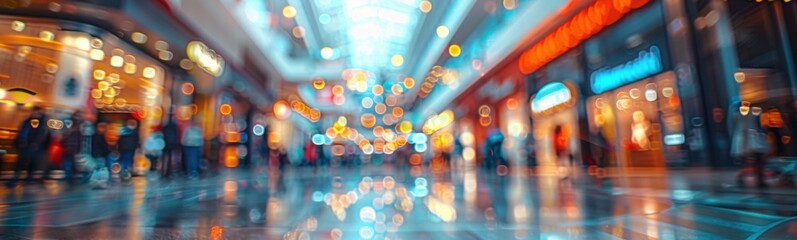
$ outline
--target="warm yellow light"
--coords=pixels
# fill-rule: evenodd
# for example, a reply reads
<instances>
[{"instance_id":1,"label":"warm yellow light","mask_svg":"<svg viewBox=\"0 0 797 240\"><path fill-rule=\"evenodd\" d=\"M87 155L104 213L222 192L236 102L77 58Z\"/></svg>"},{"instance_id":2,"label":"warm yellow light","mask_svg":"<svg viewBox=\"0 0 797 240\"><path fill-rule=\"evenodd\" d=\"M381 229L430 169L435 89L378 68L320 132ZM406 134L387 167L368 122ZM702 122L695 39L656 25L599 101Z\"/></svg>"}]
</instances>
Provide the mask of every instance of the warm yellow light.
<instances>
[{"instance_id":1,"label":"warm yellow light","mask_svg":"<svg viewBox=\"0 0 797 240\"><path fill-rule=\"evenodd\" d=\"M381 137L382 136L384 132L384 128L381 126L376 126L375 128L374 126L373 132L374 136L379 137ZM376 144L376 139L375 142ZM381 140L380 138L379 140Z\"/></svg>"},{"instance_id":2,"label":"warm yellow light","mask_svg":"<svg viewBox=\"0 0 797 240\"><path fill-rule=\"evenodd\" d=\"M79 38L75 39L74 46L82 50L86 51L90 50L90 42L89 38L85 37L77 37ZM55 37L54 36L51 32L47 31L43 31L39 34L41 38L47 40L51 40Z\"/></svg>"},{"instance_id":3,"label":"warm yellow light","mask_svg":"<svg viewBox=\"0 0 797 240\"><path fill-rule=\"evenodd\" d=\"M102 61L104 58L104 52L100 49L93 49L91 50L90 51L90 58L93 60L98 61Z\"/></svg>"},{"instance_id":4,"label":"warm yellow light","mask_svg":"<svg viewBox=\"0 0 797 240\"><path fill-rule=\"evenodd\" d=\"M475 154L476 156L475 150L471 147L466 147L463 151L463 153L462 154L464 159L469 161L475 159Z\"/></svg>"},{"instance_id":5,"label":"warm yellow light","mask_svg":"<svg viewBox=\"0 0 797 240\"><path fill-rule=\"evenodd\" d=\"M320 51L321 56L322 58L327 60L331 59L334 55L334 51L332 48L328 47L323 47Z\"/></svg>"},{"instance_id":6,"label":"warm yellow light","mask_svg":"<svg viewBox=\"0 0 797 240\"><path fill-rule=\"evenodd\" d=\"M376 122L376 118L373 114L367 113L368 114L363 114L361 117L361 122L362 126L366 128L370 128L374 126Z\"/></svg>"},{"instance_id":7,"label":"warm yellow light","mask_svg":"<svg viewBox=\"0 0 797 240\"><path fill-rule=\"evenodd\" d=\"M316 90L320 90L324 88L326 83L323 79L318 78L313 81L313 86Z\"/></svg>"},{"instance_id":8,"label":"warm yellow light","mask_svg":"<svg viewBox=\"0 0 797 240\"><path fill-rule=\"evenodd\" d=\"M45 30L40 32L40 38L47 41L52 41L54 38L55 37L53 33L49 31Z\"/></svg>"},{"instance_id":9,"label":"warm yellow light","mask_svg":"<svg viewBox=\"0 0 797 240\"><path fill-rule=\"evenodd\" d=\"M461 52L461 49L459 45L457 44L453 44L449 46L449 53L452 57L456 57L460 56Z\"/></svg>"},{"instance_id":10,"label":"warm yellow light","mask_svg":"<svg viewBox=\"0 0 797 240\"><path fill-rule=\"evenodd\" d=\"M340 126L345 127L347 124L347 120L345 116L341 116L337 119L336 123Z\"/></svg>"},{"instance_id":11,"label":"warm yellow light","mask_svg":"<svg viewBox=\"0 0 797 240\"><path fill-rule=\"evenodd\" d=\"M273 105L273 112L276 117L281 120L287 119L290 116L291 112L289 104L286 101L282 100L277 100Z\"/></svg>"},{"instance_id":12,"label":"warm yellow light","mask_svg":"<svg viewBox=\"0 0 797 240\"><path fill-rule=\"evenodd\" d=\"M485 105L481 105L478 110L478 114L482 117L486 117L490 116L491 112L491 108L489 106Z\"/></svg>"},{"instance_id":13,"label":"warm yellow light","mask_svg":"<svg viewBox=\"0 0 797 240\"><path fill-rule=\"evenodd\" d=\"M108 98L112 98L116 96L117 96L117 92L115 88L108 87L108 88L104 90L104 96Z\"/></svg>"},{"instance_id":14,"label":"warm yellow light","mask_svg":"<svg viewBox=\"0 0 797 240\"><path fill-rule=\"evenodd\" d=\"M398 95L402 94L404 90L401 86L400 84L396 83L391 86L391 91L394 95Z\"/></svg>"},{"instance_id":15,"label":"warm yellow light","mask_svg":"<svg viewBox=\"0 0 797 240\"><path fill-rule=\"evenodd\" d=\"M21 32L25 30L26 24L25 23L21 21L16 20L12 22L12 30L13 30L17 32Z\"/></svg>"},{"instance_id":16,"label":"warm yellow light","mask_svg":"<svg viewBox=\"0 0 797 240\"><path fill-rule=\"evenodd\" d=\"M745 81L746 77L746 76L744 72L737 72L735 73L734 74L734 78L737 83L741 83Z\"/></svg>"},{"instance_id":17,"label":"warm yellow light","mask_svg":"<svg viewBox=\"0 0 797 240\"><path fill-rule=\"evenodd\" d=\"M404 60L403 56L399 54L396 54L391 57L391 64L396 67L399 67L403 65L404 61Z\"/></svg>"},{"instance_id":18,"label":"warm yellow light","mask_svg":"<svg viewBox=\"0 0 797 240\"><path fill-rule=\"evenodd\" d=\"M422 12L427 13L431 11L432 7L432 3L429 1L425 0L421 2L420 1L419 8Z\"/></svg>"},{"instance_id":19,"label":"warm yellow light","mask_svg":"<svg viewBox=\"0 0 797 240\"><path fill-rule=\"evenodd\" d=\"M96 69L93 73L93 75L94 79L99 81L100 80L104 79L106 77L106 73L105 71L100 69Z\"/></svg>"},{"instance_id":20,"label":"warm yellow light","mask_svg":"<svg viewBox=\"0 0 797 240\"><path fill-rule=\"evenodd\" d=\"M194 65L192 61L188 59L181 59L179 63L180 67L185 70L189 70L193 69L193 65Z\"/></svg>"},{"instance_id":21,"label":"warm yellow light","mask_svg":"<svg viewBox=\"0 0 797 240\"><path fill-rule=\"evenodd\" d=\"M436 33L439 38L444 38L448 36L449 34L449 30L446 26L442 25L436 28Z\"/></svg>"},{"instance_id":22,"label":"warm yellow light","mask_svg":"<svg viewBox=\"0 0 797 240\"><path fill-rule=\"evenodd\" d=\"M412 124L408 121L404 121L399 124L399 128L398 130L402 133L407 134L411 132L412 130Z\"/></svg>"},{"instance_id":23,"label":"warm yellow light","mask_svg":"<svg viewBox=\"0 0 797 240\"><path fill-rule=\"evenodd\" d=\"M303 27L299 26L295 26L292 30L292 33L295 38L303 38L305 33L305 29Z\"/></svg>"},{"instance_id":24,"label":"warm yellow light","mask_svg":"<svg viewBox=\"0 0 797 240\"><path fill-rule=\"evenodd\" d=\"M181 85L181 90L183 94L188 95L192 94L193 93L195 89L194 90L194 86L192 83L186 82Z\"/></svg>"},{"instance_id":25,"label":"warm yellow light","mask_svg":"<svg viewBox=\"0 0 797 240\"><path fill-rule=\"evenodd\" d=\"M110 84L108 82L104 81L100 81L99 83L98 81L97 87L98 89L103 91L107 90L110 86Z\"/></svg>"},{"instance_id":26,"label":"warm yellow light","mask_svg":"<svg viewBox=\"0 0 797 240\"><path fill-rule=\"evenodd\" d=\"M213 50L209 48L203 43L199 41L190 41L186 48L186 52L188 57L191 61L195 63L204 71L216 77L220 76L223 72L224 68L224 61L220 55L216 54ZM165 52L165 49L158 49ZM164 45L169 45L164 42L163 46ZM156 41L156 49L157 47L157 43ZM180 65L183 67L183 64Z\"/></svg>"},{"instance_id":27,"label":"warm yellow light","mask_svg":"<svg viewBox=\"0 0 797 240\"><path fill-rule=\"evenodd\" d=\"M503 2L502 2L505 9L510 10L515 9L517 4L517 1L515 0L503 0Z\"/></svg>"},{"instance_id":28,"label":"warm yellow light","mask_svg":"<svg viewBox=\"0 0 797 240\"><path fill-rule=\"evenodd\" d=\"M404 112L403 108L399 107L396 107L392 109L392 114L394 117L399 118L403 116Z\"/></svg>"},{"instance_id":29,"label":"warm yellow light","mask_svg":"<svg viewBox=\"0 0 797 240\"><path fill-rule=\"evenodd\" d=\"M414 79L410 77L406 77L403 82L405 88L409 89L414 87L415 83Z\"/></svg>"},{"instance_id":30,"label":"warm yellow light","mask_svg":"<svg viewBox=\"0 0 797 240\"><path fill-rule=\"evenodd\" d=\"M288 18L292 18L296 16L297 12L296 8L290 5L286 5L282 10L282 13L284 17Z\"/></svg>"},{"instance_id":31,"label":"warm yellow light","mask_svg":"<svg viewBox=\"0 0 797 240\"><path fill-rule=\"evenodd\" d=\"M143 70L142 74L145 78L149 78L150 79L154 78L156 74L156 70L154 68L150 67L145 67Z\"/></svg>"},{"instance_id":32,"label":"warm yellow light","mask_svg":"<svg viewBox=\"0 0 797 240\"><path fill-rule=\"evenodd\" d=\"M473 146L475 143L475 137L473 134L473 133L466 131L467 132L463 132L460 136L460 141L463 145L468 146Z\"/></svg>"},{"instance_id":33,"label":"warm yellow light","mask_svg":"<svg viewBox=\"0 0 797 240\"><path fill-rule=\"evenodd\" d=\"M335 96L339 96L343 94L344 92L344 88L340 85L336 85L332 88L332 92Z\"/></svg>"},{"instance_id":34,"label":"warm yellow light","mask_svg":"<svg viewBox=\"0 0 797 240\"><path fill-rule=\"evenodd\" d=\"M222 104L219 109L220 113L223 115L230 115L232 111L232 106L229 104Z\"/></svg>"},{"instance_id":35,"label":"warm yellow light","mask_svg":"<svg viewBox=\"0 0 797 240\"><path fill-rule=\"evenodd\" d=\"M131 40L136 43L142 44L146 43L148 39L147 35L144 34L140 32L135 32L131 34Z\"/></svg>"},{"instance_id":36,"label":"warm yellow light","mask_svg":"<svg viewBox=\"0 0 797 240\"><path fill-rule=\"evenodd\" d=\"M97 99L101 98L103 94L102 90L98 89L93 89L92 88L91 93L92 98Z\"/></svg>"},{"instance_id":37,"label":"warm yellow light","mask_svg":"<svg viewBox=\"0 0 797 240\"><path fill-rule=\"evenodd\" d=\"M166 42L162 40L159 40L155 42L154 46L156 50L161 51L167 51L169 47L169 44Z\"/></svg>"},{"instance_id":38,"label":"warm yellow light","mask_svg":"<svg viewBox=\"0 0 797 240\"><path fill-rule=\"evenodd\" d=\"M375 112L379 114L384 114L386 111L386 105L382 103L377 103L375 107Z\"/></svg>"},{"instance_id":39,"label":"warm yellow light","mask_svg":"<svg viewBox=\"0 0 797 240\"><path fill-rule=\"evenodd\" d=\"M173 59L173 53L169 51L161 51L158 53L159 59L160 59L164 61L169 61Z\"/></svg>"},{"instance_id":40,"label":"warm yellow light","mask_svg":"<svg viewBox=\"0 0 797 240\"><path fill-rule=\"evenodd\" d=\"M5 98L5 97L7 93L5 89L0 88L0 99Z\"/></svg>"},{"instance_id":41,"label":"warm yellow light","mask_svg":"<svg viewBox=\"0 0 797 240\"><path fill-rule=\"evenodd\" d=\"M377 95L382 95L384 91L384 88L380 85L376 85L372 88L372 92L373 94L379 96Z\"/></svg>"},{"instance_id":42,"label":"warm yellow light","mask_svg":"<svg viewBox=\"0 0 797 240\"><path fill-rule=\"evenodd\" d=\"M121 67L124 63L124 61L122 57L120 56L113 56L112 58L111 56L110 62L111 66L116 67Z\"/></svg>"},{"instance_id":43,"label":"warm yellow light","mask_svg":"<svg viewBox=\"0 0 797 240\"><path fill-rule=\"evenodd\" d=\"M136 72L137 68L138 67L134 64L130 63L125 63L123 68L125 73L130 74L134 74Z\"/></svg>"},{"instance_id":44,"label":"warm yellow light","mask_svg":"<svg viewBox=\"0 0 797 240\"><path fill-rule=\"evenodd\" d=\"M518 102L515 98L511 98L506 101L506 105L509 110L513 110L517 109L518 105Z\"/></svg>"}]
</instances>

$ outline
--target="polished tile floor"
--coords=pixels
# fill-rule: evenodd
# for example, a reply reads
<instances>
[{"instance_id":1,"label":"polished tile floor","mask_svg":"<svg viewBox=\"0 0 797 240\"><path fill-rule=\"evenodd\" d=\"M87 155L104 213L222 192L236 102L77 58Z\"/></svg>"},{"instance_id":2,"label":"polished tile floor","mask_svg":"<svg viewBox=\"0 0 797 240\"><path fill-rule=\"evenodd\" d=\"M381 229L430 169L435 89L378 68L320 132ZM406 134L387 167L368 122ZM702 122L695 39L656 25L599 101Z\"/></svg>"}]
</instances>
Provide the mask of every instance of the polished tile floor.
<instances>
[{"instance_id":1,"label":"polished tile floor","mask_svg":"<svg viewBox=\"0 0 797 240\"><path fill-rule=\"evenodd\" d=\"M409 239L755 239L797 239L797 189L774 187L762 190L734 186L733 171L713 171L702 169L613 172L599 178L584 170L510 169L501 168L494 170L417 167L401 168L383 165L362 167L263 169L244 170L226 169L197 180L177 179L158 179L155 175L136 177L127 182L116 182L106 189L93 189L84 185L73 186L60 182L28 184L12 188L0 187L0 239Z\"/></svg>"}]
</instances>

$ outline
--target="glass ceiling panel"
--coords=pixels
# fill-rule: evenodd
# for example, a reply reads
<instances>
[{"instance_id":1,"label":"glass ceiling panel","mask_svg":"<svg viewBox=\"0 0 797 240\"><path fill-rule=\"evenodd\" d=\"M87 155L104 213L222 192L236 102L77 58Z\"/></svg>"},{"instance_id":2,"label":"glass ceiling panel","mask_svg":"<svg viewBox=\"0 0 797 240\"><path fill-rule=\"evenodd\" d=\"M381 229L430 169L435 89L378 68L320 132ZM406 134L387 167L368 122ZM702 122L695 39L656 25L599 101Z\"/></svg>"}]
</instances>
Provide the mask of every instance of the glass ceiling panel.
<instances>
[{"instance_id":1,"label":"glass ceiling panel","mask_svg":"<svg viewBox=\"0 0 797 240\"><path fill-rule=\"evenodd\" d=\"M390 63L391 56L399 54L407 58L410 43L413 39L420 12L417 8L420 0L401 0L395 1L373 0L352 0L346 1L324 0L313 1L316 12L315 20L319 23L322 45L331 47L337 51L336 57L345 58L349 67L369 70L374 77L391 68L395 70Z\"/></svg>"}]
</instances>

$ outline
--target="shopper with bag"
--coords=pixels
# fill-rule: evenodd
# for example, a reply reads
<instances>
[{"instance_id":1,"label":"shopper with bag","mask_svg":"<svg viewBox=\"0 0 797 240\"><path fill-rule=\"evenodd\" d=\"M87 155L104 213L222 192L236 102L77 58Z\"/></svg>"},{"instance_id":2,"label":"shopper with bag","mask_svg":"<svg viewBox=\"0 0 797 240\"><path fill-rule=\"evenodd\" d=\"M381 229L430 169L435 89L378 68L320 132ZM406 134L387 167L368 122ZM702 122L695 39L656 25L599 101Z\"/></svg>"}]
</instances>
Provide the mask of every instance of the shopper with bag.
<instances>
[{"instance_id":1,"label":"shopper with bag","mask_svg":"<svg viewBox=\"0 0 797 240\"><path fill-rule=\"evenodd\" d=\"M107 129L107 123L100 122L96 124L94 136L91 139L91 156L93 160L98 166L91 174L89 181L92 186L102 188L106 187L109 177L109 168L110 164L109 157L111 150L105 136Z\"/></svg>"},{"instance_id":2,"label":"shopper with bag","mask_svg":"<svg viewBox=\"0 0 797 240\"><path fill-rule=\"evenodd\" d=\"M729 126L733 134L732 137L731 156L742 159L749 159L753 161L756 175L756 179L758 187L766 187L764 172L766 164L766 158L771 148L766 134L760 123L760 116L762 109L758 107L753 107L750 102L745 101L732 105L730 111L731 121L729 121Z\"/></svg>"}]
</instances>

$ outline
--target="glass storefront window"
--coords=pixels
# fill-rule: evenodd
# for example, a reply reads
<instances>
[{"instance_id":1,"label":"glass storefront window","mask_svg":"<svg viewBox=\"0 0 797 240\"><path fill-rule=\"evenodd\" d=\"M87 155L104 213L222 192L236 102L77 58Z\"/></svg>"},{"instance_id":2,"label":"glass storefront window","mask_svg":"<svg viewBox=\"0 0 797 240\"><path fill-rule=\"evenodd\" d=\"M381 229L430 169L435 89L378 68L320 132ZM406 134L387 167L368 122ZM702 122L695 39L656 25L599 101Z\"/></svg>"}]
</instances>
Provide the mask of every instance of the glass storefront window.
<instances>
[{"instance_id":1,"label":"glass storefront window","mask_svg":"<svg viewBox=\"0 0 797 240\"><path fill-rule=\"evenodd\" d=\"M139 127L143 138L148 135L154 125L159 125L163 112L163 95L166 72L159 62L141 53L129 46L122 40L108 33L92 34L64 29L54 20L34 18L2 17L0 21L0 90L5 93L0 98L0 129L3 129L2 140L6 141L13 139L18 125L29 115L28 111L33 105L46 108L49 119L67 119L74 111L81 110L90 119L112 123L109 139L113 144L114 136L127 119L135 118L140 121Z\"/></svg>"}]
</instances>

